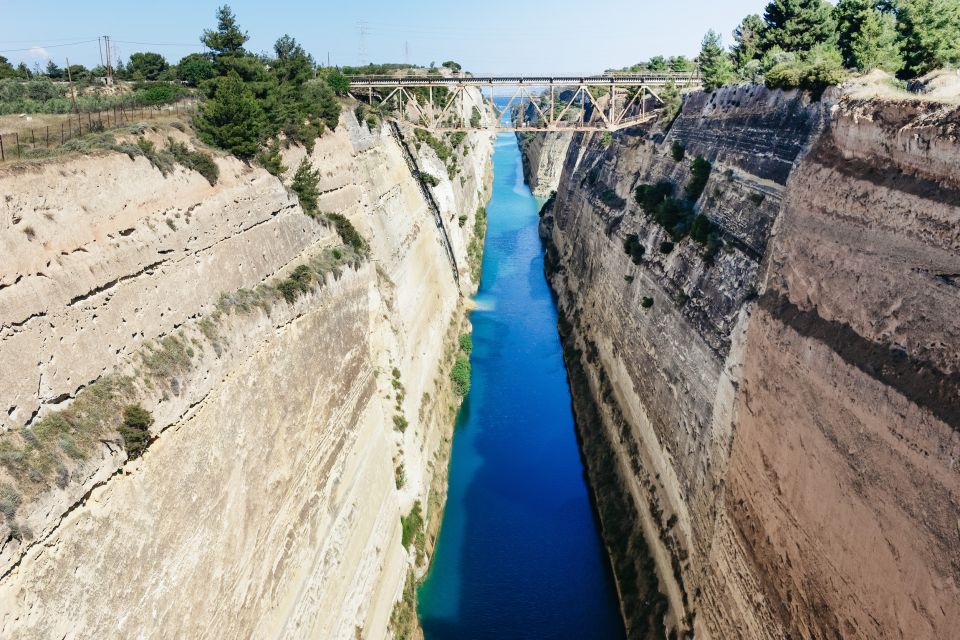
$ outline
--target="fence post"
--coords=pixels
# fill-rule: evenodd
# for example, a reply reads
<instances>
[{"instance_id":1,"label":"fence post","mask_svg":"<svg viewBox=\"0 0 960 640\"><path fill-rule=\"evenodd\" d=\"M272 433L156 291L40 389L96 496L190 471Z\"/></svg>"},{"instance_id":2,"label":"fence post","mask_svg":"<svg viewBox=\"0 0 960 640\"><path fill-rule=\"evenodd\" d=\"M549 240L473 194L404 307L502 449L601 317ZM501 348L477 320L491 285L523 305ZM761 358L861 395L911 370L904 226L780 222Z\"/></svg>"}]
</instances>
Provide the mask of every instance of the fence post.
<instances>
[{"instance_id":1,"label":"fence post","mask_svg":"<svg viewBox=\"0 0 960 640\"><path fill-rule=\"evenodd\" d=\"M5 156L3 144L3 138L1 133L0 135L0 161L4 161L5 160Z\"/></svg>"},{"instance_id":2,"label":"fence post","mask_svg":"<svg viewBox=\"0 0 960 640\"><path fill-rule=\"evenodd\" d=\"M46 128L46 146L48 149L50 145L49 142L49 125L47 125Z\"/></svg>"},{"instance_id":3,"label":"fence post","mask_svg":"<svg viewBox=\"0 0 960 640\"><path fill-rule=\"evenodd\" d=\"M35 133L33 129L31 127L31 142L32 146L36 147Z\"/></svg>"},{"instance_id":4,"label":"fence post","mask_svg":"<svg viewBox=\"0 0 960 640\"><path fill-rule=\"evenodd\" d=\"M64 124L65 123L61 122L61 145L65 144L64 143Z\"/></svg>"},{"instance_id":5,"label":"fence post","mask_svg":"<svg viewBox=\"0 0 960 640\"><path fill-rule=\"evenodd\" d=\"M19 134L20 133L16 132L14 134L15 138L15 142L17 150L17 155L19 159L21 156L21 150L19 138Z\"/></svg>"}]
</instances>

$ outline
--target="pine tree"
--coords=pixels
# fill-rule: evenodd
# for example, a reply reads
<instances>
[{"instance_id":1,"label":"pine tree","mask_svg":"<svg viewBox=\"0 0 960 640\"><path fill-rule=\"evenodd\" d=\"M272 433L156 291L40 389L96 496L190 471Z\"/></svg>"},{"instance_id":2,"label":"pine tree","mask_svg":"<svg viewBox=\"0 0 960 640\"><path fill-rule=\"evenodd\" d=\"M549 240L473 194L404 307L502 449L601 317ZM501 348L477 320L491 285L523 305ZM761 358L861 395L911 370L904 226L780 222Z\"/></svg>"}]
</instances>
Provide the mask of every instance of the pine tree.
<instances>
[{"instance_id":1,"label":"pine tree","mask_svg":"<svg viewBox=\"0 0 960 640\"><path fill-rule=\"evenodd\" d=\"M733 65L728 54L724 51L720 35L710 29L704 37L699 58L700 68L704 83L704 90L712 91L729 83L734 80L734 72Z\"/></svg>"},{"instance_id":2,"label":"pine tree","mask_svg":"<svg viewBox=\"0 0 960 640\"><path fill-rule=\"evenodd\" d=\"M254 156L258 151L264 135L265 121L264 112L252 93L234 71L218 81L214 96L205 103L196 121L198 131L203 141L229 151L241 159L248 159Z\"/></svg>"},{"instance_id":3,"label":"pine tree","mask_svg":"<svg viewBox=\"0 0 960 640\"><path fill-rule=\"evenodd\" d=\"M735 44L731 49L734 65L738 72L743 76L749 62L760 57L761 53L761 40L766 24L758 14L747 15L735 30L734 35Z\"/></svg>"},{"instance_id":4,"label":"pine tree","mask_svg":"<svg viewBox=\"0 0 960 640\"><path fill-rule=\"evenodd\" d=\"M893 73L898 72L904 65L904 61L900 51L896 26L896 20L894 14L882 13L874 9L867 12L863 17L858 31L852 39L850 52L851 56L849 62L861 72L865 72L874 69L880 69Z\"/></svg>"},{"instance_id":5,"label":"pine tree","mask_svg":"<svg viewBox=\"0 0 960 640\"><path fill-rule=\"evenodd\" d=\"M218 30L205 30L200 41L217 55L235 55L244 53L243 46L249 39L247 33L240 30L234 14L228 5L223 5L217 9Z\"/></svg>"},{"instance_id":6,"label":"pine tree","mask_svg":"<svg viewBox=\"0 0 960 640\"><path fill-rule=\"evenodd\" d=\"M291 184L291 188L297 195L303 210L309 215L316 215L318 212L317 206L319 195L318 185L320 174L320 170L314 170L307 158L304 158L295 173Z\"/></svg>"},{"instance_id":7,"label":"pine tree","mask_svg":"<svg viewBox=\"0 0 960 640\"><path fill-rule=\"evenodd\" d=\"M901 46L905 63L905 71L912 76L918 76L941 67L960 63L960 3L955 0L900 0L896 8L898 22L897 27L901 37Z\"/></svg>"},{"instance_id":8,"label":"pine tree","mask_svg":"<svg viewBox=\"0 0 960 640\"><path fill-rule=\"evenodd\" d=\"M785 51L801 53L809 51L817 44L835 42L836 34L836 24L833 14L833 7L824 0L775 0L767 5L764 16L766 25L761 40L761 50L765 52L773 47L778 46Z\"/></svg>"}]
</instances>

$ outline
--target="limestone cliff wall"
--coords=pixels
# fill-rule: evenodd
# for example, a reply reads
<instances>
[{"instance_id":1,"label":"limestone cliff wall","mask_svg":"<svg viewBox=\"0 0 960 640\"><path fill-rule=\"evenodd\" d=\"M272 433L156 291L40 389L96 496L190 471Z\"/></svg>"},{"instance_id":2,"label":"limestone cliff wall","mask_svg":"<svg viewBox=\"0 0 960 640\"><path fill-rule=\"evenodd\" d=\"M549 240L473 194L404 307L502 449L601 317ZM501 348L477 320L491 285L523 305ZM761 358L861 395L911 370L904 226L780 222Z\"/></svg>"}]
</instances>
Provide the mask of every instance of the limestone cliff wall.
<instances>
[{"instance_id":1,"label":"limestone cliff wall","mask_svg":"<svg viewBox=\"0 0 960 640\"><path fill-rule=\"evenodd\" d=\"M229 157L217 157L221 177L215 186L182 167L165 176L146 159L111 152L4 169L0 175L0 375L4 433L0 434L0 487L7 502L0 531L0 636L14 638L85 637L385 637L416 554L401 545L400 516L421 500L428 517L443 505L442 483L452 426L448 373L455 336L465 328L463 295L473 288L466 253L475 216L490 192L490 137L473 134L459 155L456 185L442 176L442 211L467 217L467 224L448 226L461 276L458 288L436 222L389 126L363 127L346 108L339 127L318 140L308 160L320 173L319 210L345 215L370 245L369 257L356 254L324 219L307 216L281 180ZM149 446L141 457L130 461L116 434L118 405L140 402L154 417ZM36 433L61 415L72 425L101 421L96 438L70 427L51 445ZM288 302L275 285L303 264L313 276L305 292ZM293 147L284 153L288 181L306 151ZM189 139L174 130L147 132L161 146L167 135Z\"/></svg>"},{"instance_id":2,"label":"limestone cliff wall","mask_svg":"<svg viewBox=\"0 0 960 640\"><path fill-rule=\"evenodd\" d=\"M518 142L521 148L525 180L536 197L546 198L558 189L564 163L568 149L573 136L572 132L553 132L544 134L518 134Z\"/></svg>"},{"instance_id":3,"label":"limestone cliff wall","mask_svg":"<svg viewBox=\"0 0 960 640\"><path fill-rule=\"evenodd\" d=\"M832 92L822 104L753 86L690 95L669 133L636 129L616 134L606 149L598 138L578 135L571 144L556 200L543 214L550 280L558 295L578 427L632 637L657 637L667 629L697 638L948 638L960 620L960 373L958 367L960 240L958 111L934 103L857 100ZM694 207L712 221L723 246L714 255L688 237L667 254L659 246L670 237L633 199L635 186L669 180L682 194L695 154L713 162L710 179ZM623 249L629 233L647 249L637 264ZM673 142L687 148L683 160L674 160Z\"/></svg>"}]
</instances>

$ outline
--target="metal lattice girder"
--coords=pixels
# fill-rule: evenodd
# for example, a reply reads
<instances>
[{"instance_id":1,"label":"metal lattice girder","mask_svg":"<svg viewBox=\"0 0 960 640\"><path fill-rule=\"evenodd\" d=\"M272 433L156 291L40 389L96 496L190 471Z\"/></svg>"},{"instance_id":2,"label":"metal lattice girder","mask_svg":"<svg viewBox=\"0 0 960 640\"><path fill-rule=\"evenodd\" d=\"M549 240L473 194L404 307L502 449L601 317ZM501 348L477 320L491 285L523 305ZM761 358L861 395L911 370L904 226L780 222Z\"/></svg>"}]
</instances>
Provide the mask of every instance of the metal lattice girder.
<instances>
[{"instance_id":1,"label":"metal lattice girder","mask_svg":"<svg viewBox=\"0 0 960 640\"><path fill-rule=\"evenodd\" d=\"M678 87L698 86L701 82L698 74L661 73L657 74L610 74L599 76L477 76L455 77L427 76L353 76L350 81L350 96L366 94L372 105L375 97L385 104L394 98L401 120L415 117L417 126L425 126L439 132L464 131L610 131L644 122L656 114L647 112L646 99L648 95L661 104L662 100L654 89L672 83ZM467 124L468 99L467 88L489 89L489 99L485 106L493 123ZM494 86L512 86L517 87L501 110L493 100ZM581 107L577 123L564 123L564 118L577 101L582 105L591 104L590 118L586 119L586 109ZM557 113L557 87L562 89L575 88L573 95ZM532 104L541 125L531 126L526 122L527 100ZM503 116L513 108L519 109L517 121L503 127ZM444 104L435 104L434 87L449 89ZM426 109L412 89L428 89ZM593 91L598 88L608 89L606 102ZM549 104L549 111L545 113L541 100Z\"/></svg>"}]
</instances>

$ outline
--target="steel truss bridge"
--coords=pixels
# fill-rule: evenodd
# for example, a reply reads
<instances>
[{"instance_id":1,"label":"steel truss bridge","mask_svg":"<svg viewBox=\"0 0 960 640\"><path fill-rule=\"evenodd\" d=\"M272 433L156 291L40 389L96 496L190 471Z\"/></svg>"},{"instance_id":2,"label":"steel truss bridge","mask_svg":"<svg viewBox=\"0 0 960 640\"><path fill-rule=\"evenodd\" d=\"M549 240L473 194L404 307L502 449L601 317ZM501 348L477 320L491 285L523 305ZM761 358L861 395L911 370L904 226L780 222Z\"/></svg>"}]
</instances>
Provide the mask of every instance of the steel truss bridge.
<instances>
[{"instance_id":1,"label":"steel truss bridge","mask_svg":"<svg viewBox=\"0 0 960 640\"><path fill-rule=\"evenodd\" d=\"M592 76L476 76L454 77L417 75L395 76L351 76L349 89L354 97L365 97L369 104L394 105L398 119L439 132L478 131L613 131L649 120L663 103L659 95L663 87L671 83L679 89L701 86L701 77L695 73L656 73L652 74L608 74ZM498 106L494 101L494 88L513 88L507 103ZM488 99L479 104L468 89L488 90ZM488 112L478 123L471 115L474 107ZM527 121L528 104L532 106L536 117L534 122ZM504 119L517 106L518 120ZM574 119L564 119L568 112Z\"/></svg>"}]
</instances>

